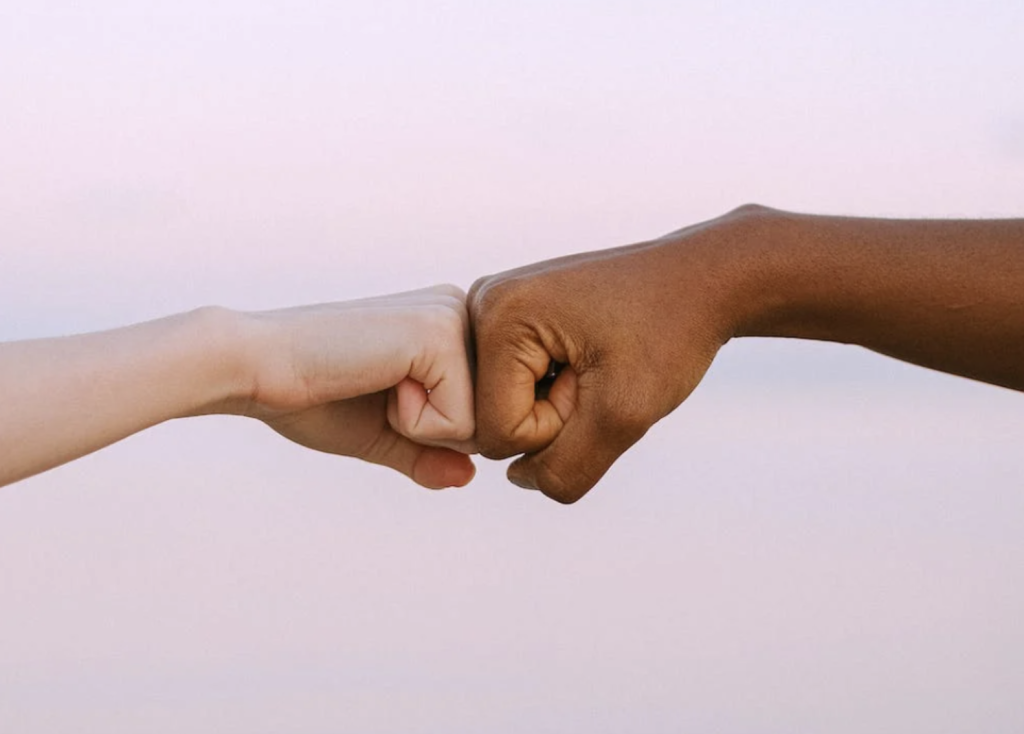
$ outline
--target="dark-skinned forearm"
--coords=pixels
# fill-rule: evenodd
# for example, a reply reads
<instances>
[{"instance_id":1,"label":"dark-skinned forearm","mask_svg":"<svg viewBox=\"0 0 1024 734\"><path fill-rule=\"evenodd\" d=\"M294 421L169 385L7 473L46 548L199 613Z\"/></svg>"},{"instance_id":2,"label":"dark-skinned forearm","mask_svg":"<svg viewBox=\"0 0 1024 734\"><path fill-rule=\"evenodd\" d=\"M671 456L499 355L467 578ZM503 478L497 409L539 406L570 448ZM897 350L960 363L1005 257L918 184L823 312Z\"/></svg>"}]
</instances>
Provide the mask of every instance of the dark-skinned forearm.
<instances>
[{"instance_id":1,"label":"dark-skinned forearm","mask_svg":"<svg viewBox=\"0 0 1024 734\"><path fill-rule=\"evenodd\" d=\"M1024 219L980 220L890 220L802 215L751 207L731 225L736 229L734 271L738 281L734 303L735 335L793 337L856 344L905 361L1024 391Z\"/></svg>"}]
</instances>

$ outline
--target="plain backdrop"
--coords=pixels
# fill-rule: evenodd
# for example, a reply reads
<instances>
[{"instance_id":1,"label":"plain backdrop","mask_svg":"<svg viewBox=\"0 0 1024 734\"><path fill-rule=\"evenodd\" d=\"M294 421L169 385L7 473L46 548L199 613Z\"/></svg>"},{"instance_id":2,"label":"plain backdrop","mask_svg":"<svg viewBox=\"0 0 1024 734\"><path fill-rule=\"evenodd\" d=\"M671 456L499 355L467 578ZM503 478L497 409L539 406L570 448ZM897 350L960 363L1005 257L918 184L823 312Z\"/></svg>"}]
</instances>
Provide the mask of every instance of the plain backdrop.
<instances>
[{"instance_id":1,"label":"plain backdrop","mask_svg":"<svg viewBox=\"0 0 1024 734\"><path fill-rule=\"evenodd\" d=\"M474 733L479 732L1018 732L1024 729L1024 401L1021 396L836 345L750 340L728 344L697 394L630 451L584 501L566 508L505 483L502 465L483 461L471 487L432 494L381 468L303 450L242 419L208 418L166 424L73 464L0 491L0 729L6 732ZM254 309L362 296L451 281L466 288L478 276L549 257L647 239L751 201L794 210L876 216L1024 216L1024 4L1010 0L691 2L656 0L443 1L0 1L0 340L106 328L212 303Z\"/></svg>"}]
</instances>

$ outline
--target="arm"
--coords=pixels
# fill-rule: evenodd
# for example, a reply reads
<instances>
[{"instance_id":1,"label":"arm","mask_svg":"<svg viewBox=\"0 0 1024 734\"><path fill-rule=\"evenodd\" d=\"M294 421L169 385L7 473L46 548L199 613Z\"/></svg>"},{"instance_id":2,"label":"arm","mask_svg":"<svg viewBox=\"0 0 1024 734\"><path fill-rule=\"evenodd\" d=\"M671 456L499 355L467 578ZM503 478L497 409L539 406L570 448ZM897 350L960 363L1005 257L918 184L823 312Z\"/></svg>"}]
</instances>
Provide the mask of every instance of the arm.
<instances>
[{"instance_id":1,"label":"arm","mask_svg":"<svg viewBox=\"0 0 1024 734\"><path fill-rule=\"evenodd\" d=\"M477 357L477 438L482 454L496 458L526 453L509 468L509 479L565 502L575 502L599 480L618 456L692 393L724 342L739 336L778 336L827 340L860 345L910 362L1024 391L1024 220L956 221L881 220L800 215L749 206L647 243L563 258L479 280L470 293ZM566 364L544 400L535 396L535 384L545 374L550 360Z\"/></svg>"},{"instance_id":2,"label":"arm","mask_svg":"<svg viewBox=\"0 0 1024 734\"><path fill-rule=\"evenodd\" d=\"M751 213L753 233L747 270L736 290L745 303L734 303L733 330L736 336L773 336L806 338L855 344L916 364L1018 390L1024 390L1024 220L886 220L797 215L765 210Z\"/></svg>"},{"instance_id":3,"label":"arm","mask_svg":"<svg viewBox=\"0 0 1024 734\"><path fill-rule=\"evenodd\" d=\"M369 300L246 314L209 308L111 331L77 336L0 344L0 486L66 462L171 418L217 413L247 415L262 420L286 437L317 450L358 457L398 469L428 487L463 485L472 478L473 466L463 452L472 451L472 391L465 347L466 317L462 293L453 287L443 287Z\"/></svg>"}]
</instances>

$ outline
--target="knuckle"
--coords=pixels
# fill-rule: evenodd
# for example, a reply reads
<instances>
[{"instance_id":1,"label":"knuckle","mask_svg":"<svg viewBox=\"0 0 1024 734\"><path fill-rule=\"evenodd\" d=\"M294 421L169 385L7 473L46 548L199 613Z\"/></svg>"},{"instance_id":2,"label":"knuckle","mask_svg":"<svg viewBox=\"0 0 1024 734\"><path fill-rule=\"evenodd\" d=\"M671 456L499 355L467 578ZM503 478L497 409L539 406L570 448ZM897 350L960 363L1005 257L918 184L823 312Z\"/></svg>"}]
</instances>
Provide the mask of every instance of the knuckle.
<instances>
[{"instance_id":1,"label":"knuckle","mask_svg":"<svg viewBox=\"0 0 1024 734\"><path fill-rule=\"evenodd\" d=\"M547 448L557 436L557 429L536 423L531 417L521 421L514 418L502 417L486 410L478 412L476 419L476 441L481 452L486 458L501 459L520 454L533 454Z\"/></svg>"},{"instance_id":2,"label":"knuckle","mask_svg":"<svg viewBox=\"0 0 1024 734\"><path fill-rule=\"evenodd\" d=\"M479 357L498 353L519 352L525 343L533 343L536 339L536 323L531 317L531 309L520 291L505 285L498 285L484 294L482 303L470 314L474 343Z\"/></svg>"},{"instance_id":3,"label":"knuckle","mask_svg":"<svg viewBox=\"0 0 1024 734\"><path fill-rule=\"evenodd\" d=\"M438 296L437 306L446 310L456 318L460 325L460 330L463 330L468 320L468 313L465 299L460 290L459 295L446 294Z\"/></svg>"},{"instance_id":4,"label":"knuckle","mask_svg":"<svg viewBox=\"0 0 1024 734\"><path fill-rule=\"evenodd\" d=\"M476 442L481 454L487 458L497 460L505 459L523 453L529 449L520 437L521 431L518 427L506 421L488 420L486 417L482 418L478 413L476 423Z\"/></svg>"},{"instance_id":5,"label":"knuckle","mask_svg":"<svg viewBox=\"0 0 1024 734\"><path fill-rule=\"evenodd\" d=\"M464 342L465 324L459 310L443 304L434 304L420 309L420 320L415 328L432 343L444 349L452 347L460 347Z\"/></svg>"},{"instance_id":6,"label":"knuckle","mask_svg":"<svg viewBox=\"0 0 1024 734\"><path fill-rule=\"evenodd\" d=\"M400 411L396 421L397 425L393 426L399 434L411 439L423 438L424 428L421 426L417 416L406 414Z\"/></svg>"},{"instance_id":7,"label":"knuckle","mask_svg":"<svg viewBox=\"0 0 1024 734\"><path fill-rule=\"evenodd\" d=\"M457 331L461 333L462 329L462 321L459 314L457 305L454 309L451 305L445 303L440 303L427 307L427 312L429 316L430 322L436 329L443 331Z\"/></svg>"},{"instance_id":8,"label":"knuckle","mask_svg":"<svg viewBox=\"0 0 1024 734\"><path fill-rule=\"evenodd\" d=\"M514 296L520 289L515 281L501 280L491 277L476 281L471 291L469 306L471 315L474 319L491 317L495 314L505 311L514 305Z\"/></svg>"},{"instance_id":9,"label":"knuckle","mask_svg":"<svg viewBox=\"0 0 1024 734\"><path fill-rule=\"evenodd\" d=\"M485 432L480 429L478 424L476 436L477 447L481 455L492 460L504 460L520 453L508 438L496 435L492 432Z\"/></svg>"},{"instance_id":10,"label":"knuckle","mask_svg":"<svg viewBox=\"0 0 1024 734\"><path fill-rule=\"evenodd\" d=\"M488 283L492 280L492 276L484 276L475 280L471 286L467 294L466 303L472 316L474 312L479 310L479 303L482 297L483 292L486 291Z\"/></svg>"},{"instance_id":11,"label":"knuckle","mask_svg":"<svg viewBox=\"0 0 1024 734\"><path fill-rule=\"evenodd\" d=\"M452 299L460 303L465 303L466 299L466 294L464 290L457 285L449 283L444 283L435 287L435 291L438 295Z\"/></svg>"},{"instance_id":12,"label":"knuckle","mask_svg":"<svg viewBox=\"0 0 1024 734\"><path fill-rule=\"evenodd\" d=\"M471 418L449 422L447 429L446 434L443 438L456 441L468 441L474 438L475 432L475 421Z\"/></svg>"}]
</instances>

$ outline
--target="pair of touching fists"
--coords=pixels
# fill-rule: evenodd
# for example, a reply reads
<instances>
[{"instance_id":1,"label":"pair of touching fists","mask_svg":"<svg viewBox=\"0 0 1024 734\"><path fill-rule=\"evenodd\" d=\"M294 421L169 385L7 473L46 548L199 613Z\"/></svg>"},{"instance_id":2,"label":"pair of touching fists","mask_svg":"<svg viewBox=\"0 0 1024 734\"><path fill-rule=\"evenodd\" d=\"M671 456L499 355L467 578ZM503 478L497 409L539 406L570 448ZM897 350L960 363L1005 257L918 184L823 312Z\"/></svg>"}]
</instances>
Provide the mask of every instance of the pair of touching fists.
<instances>
[{"instance_id":1,"label":"pair of touching fists","mask_svg":"<svg viewBox=\"0 0 1024 734\"><path fill-rule=\"evenodd\" d=\"M264 343L253 348L259 370L252 377L251 401L242 408L294 441L318 450L353 456L393 467L426 487L462 486L471 480L474 470L467 454L477 451L495 460L522 454L509 468L509 479L519 486L538 489L562 503L579 500L650 426L677 406L694 388L731 330L711 273L690 256L657 242L557 259L478 280L466 298L458 287L444 286L374 299L247 315L248 329L264 332Z\"/></svg>"},{"instance_id":2,"label":"pair of touching fists","mask_svg":"<svg viewBox=\"0 0 1024 734\"><path fill-rule=\"evenodd\" d=\"M522 455L509 469L511 481L567 503L577 500L598 481L617 457L689 394L729 332L704 268L664 243L655 242L542 263L479 280L467 294L451 285L389 296L260 312L244 312L212 307L110 331L69 337L0 344L0 484L7 484L67 462L169 419L220 413L258 418L287 438L316 450L355 457L397 469L424 487L465 486L476 471L468 455L478 452L493 459Z\"/></svg>"},{"instance_id":3,"label":"pair of touching fists","mask_svg":"<svg viewBox=\"0 0 1024 734\"><path fill-rule=\"evenodd\" d=\"M670 319L656 279L624 271L631 258L622 253L604 263L582 255L478 280L467 297L457 286L445 285L385 297L252 314L234 314L252 356L251 387L231 411L258 417L287 438L317 450L356 457L397 469L425 487L465 486L475 473L468 455L478 451L492 459L524 454L509 468L509 478L519 486L538 489L563 503L577 500L598 481L616 458L683 399L692 387L670 385L682 371L669 365L680 351L667 332ZM702 335L693 339L690 354L707 364L722 341ZM643 277L644 285L630 292L630 277ZM663 380L651 372L663 365ZM692 372L695 384L704 368Z\"/></svg>"},{"instance_id":4,"label":"pair of touching fists","mask_svg":"<svg viewBox=\"0 0 1024 734\"><path fill-rule=\"evenodd\" d=\"M273 428L306 445L389 465L430 487L466 484L473 476L468 451L498 460L521 455L508 469L509 480L567 504L579 500L623 453L692 392L723 344L736 336L798 337L856 344L935 369L1017 389L1024 384L1024 220L888 220L796 215L751 205L643 244L557 259L478 279L466 298L454 287L298 311L308 328L289 317L284 323L292 360L273 367L301 379L286 390L254 389L253 404ZM317 331L315 322L342 316L329 330ZM257 385L275 384L261 375Z\"/></svg>"},{"instance_id":5,"label":"pair of touching fists","mask_svg":"<svg viewBox=\"0 0 1024 734\"><path fill-rule=\"evenodd\" d=\"M466 484L474 474L467 452L498 459L521 455L508 469L510 481L565 503L575 502L599 481L616 459L692 393L722 345L737 335L799 337L855 344L921 365L1017 389L1024 384L1024 220L887 220L799 215L747 205L718 218L639 244L548 261L477 280L466 299L458 288L446 286L390 297L297 311L281 336L293 345L276 369L301 378L280 393L263 386L253 390L253 408L280 432L312 448L357 456L397 468L428 488ZM343 317L320 332L315 322ZM276 384L262 375L257 385Z\"/></svg>"},{"instance_id":6,"label":"pair of touching fists","mask_svg":"<svg viewBox=\"0 0 1024 734\"><path fill-rule=\"evenodd\" d=\"M107 332L0 345L0 485L59 465L168 419L215 413L241 414L260 419L288 438L317 450L356 457L395 468L426 487L463 486L473 478L472 452L496 459L520 456L509 468L509 479L567 504L580 498L601 478L618 457L691 394L723 344L738 336L798 337L854 344L917 364L1019 390L1024 388L1024 220L890 220L800 215L747 205L720 217L640 244L557 259L480 279L467 294L452 285L372 299L255 313L209 308Z\"/></svg>"}]
</instances>

